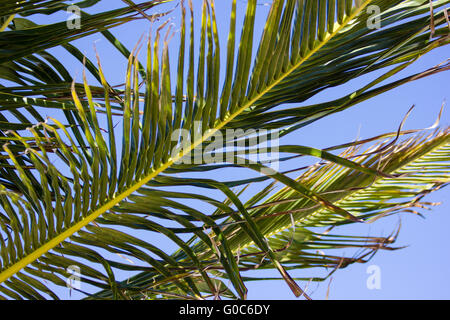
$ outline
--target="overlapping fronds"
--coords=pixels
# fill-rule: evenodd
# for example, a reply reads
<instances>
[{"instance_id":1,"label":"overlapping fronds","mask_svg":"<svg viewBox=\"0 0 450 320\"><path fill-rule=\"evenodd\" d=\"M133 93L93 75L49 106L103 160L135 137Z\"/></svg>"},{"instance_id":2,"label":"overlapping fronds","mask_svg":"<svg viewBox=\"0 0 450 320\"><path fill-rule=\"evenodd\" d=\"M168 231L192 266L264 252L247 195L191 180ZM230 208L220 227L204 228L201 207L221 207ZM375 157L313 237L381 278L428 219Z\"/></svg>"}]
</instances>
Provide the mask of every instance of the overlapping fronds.
<instances>
[{"instance_id":1,"label":"overlapping fronds","mask_svg":"<svg viewBox=\"0 0 450 320\"><path fill-rule=\"evenodd\" d=\"M340 207L346 209L367 222L373 222L380 218L400 212L409 212L418 213L419 208L423 208L431 204L421 201L425 195L448 184L450 178L449 147L449 132L448 128L434 134L416 136L397 144L393 144L386 148L388 143L382 143L373 146L361 154L355 155L356 150L347 151L345 156L354 156L354 160L370 167L382 168L385 173L397 174L396 178L382 177L372 178L361 174L354 170L330 163L320 163L309 168L299 179L304 182L318 193L324 195ZM315 227L328 227L351 223L348 219L343 219L332 212L318 207L311 202L296 198L296 194L284 188L266 201L270 206L263 206L261 212L253 214L261 219L260 228L264 230L271 229L272 233L268 234L269 242L274 241L274 247L281 248L280 242L288 243L292 236L292 216L299 231L295 231L294 241L305 232L302 228ZM265 220L265 216L270 217L274 215L279 217ZM240 247L244 247L240 240Z\"/></svg>"},{"instance_id":2,"label":"overlapping fronds","mask_svg":"<svg viewBox=\"0 0 450 320\"><path fill-rule=\"evenodd\" d=\"M425 195L448 184L450 180L450 168L449 155L450 137L448 128L431 134L422 133L397 143L380 139L368 139L371 144L362 152L363 141L350 143L351 147L340 155L350 157L362 165L375 168L383 167L385 171L401 175L394 178L380 177L374 178L334 163L320 162L307 168L305 172L297 179L324 197L361 218L367 223L371 223L381 218L401 212L418 214L421 209L437 204L422 201ZM307 199L303 198L288 188L284 188L265 199L270 192L270 188L264 190L246 203L245 207L267 239L270 246L279 257L286 269L323 268L327 270L326 276L306 277L298 280L315 281L323 281L338 269L343 268L353 263L366 263L378 250L397 250L393 245L400 229L385 237L345 235L339 234L339 225L355 223L317 205ZM257 248L251 240L240 228L240 223L227 219L220 224L237 259L240 272L275 268L266 253ZM140 295L133 290L144 283L154 283L157 287L164 278L159 274L148 270L128 280L123 284L131 296ZM214 259L215 254L202 243L197 241L194 250L200 254L203 261L211 262L206 268L218 277L227 278ZM173 256L182 261L188 258L186 254L181 250ZM270 279L243 276L244 281L265 280ZM111 298L110 290L101 293L100 298ZM352 255L341 256L342 249L348 249ZM172 194L173 198L189 197L188 195ZM327 231L311 231L319 227L327 227ZM110 224L109 217L99 221ZM182 229L171 229L175 232L182 232ZM141 191L145 194L150 194L150 190ZM138 212L147 212L143 207L142 211L134 209ZM215 217L224 217L216 213Z\"/></svg>"},{"instance_id":3,"label":"overlapping fronds","mask_svg":"<svg viewBox=\"0 0 450 320\"><path fill-rule=\"evenodd\" d=\"M57 296L44 281L65 287L68 266L80 266L83 283L101 292L84 292L94 298L167 298L246 297L247 291L241 271L250 268L275 267L296 296L306 294L288 274L288 268L320 264L306 250L324 246L352 246L348 238L344 242L307 231L305 227L357 222L405 207L397 198L419 196L448 181L448 129L430 138L425 143L409 142L399 145L400 150L387 149L354 158L306 146L280 146L280 151L295 156L313 156L331 163L311 169L298 179L272 169L263 161L248 161L234 154L214 164L198 160L198 151L203 154L219 153L207 149L208 143L227 129L239 128L245 133L227 138L224 142L232 145L254 133L251 129L278 129L285 135L323 117L410 81L449 69L448 63L397 81L377 86L434 48L447 44L449 40L445 10L448 0L434 1L435 14L430 18L428 1L407 1L279 0L272 3L255 58L252 47L257 1L249 0L242 27L236 27L236 1L231 1L232 10L225 65L220 59L221 46L213 1L202 1L202 21L198 27L193 18L194 5L189 1L190 21L186 21L186 8L182 0L177 73L171 72L168 44L173 35L170 24L162 23L147 41L147 56L143 66L139 61L140 43L129 56L124 90L118 92L108 84L98 59L98 68L85 59L86 68L97 77L102 86L90 87L84 74L83 84L72 82L68 100L68 75L55 83L33 69L36 56L25 46L0 54L0 62L10 70L8 79L22 86L0 89L0 201L2 209L0 213L0 297L38 299ZM323 90L385 67L382 75L353 93L338 100L310 106L292 107ZM236 166L261 172L266 176L233 182L209 179L206 172ZM268 179L286 187L272 196L270 184L245 203L231 187ZM371 17L367 10L371 4L380 7L381 29L370 28L367 22ZM81 33L68 34L66 29L57 42L44 44L39 51L59 43L76 56L80 54L65 44ZM165 187L205 188L221 194L226 200L220 201L199 191L185 192ZM154 236L166 237L178 250L172 255L161 248ZM134 6L110 14L113 24L128 21L117 17L135 12ZM54 116L43 119L38 111L46 108L63 110L62 118ZM372 247L385 247L387 239L356 239L355 246L364 247L363 241L373 241ZM187 199L213 206L212 212L187 204ZM0 41L9 42L19 31L0 32ZM18 73L31 72L40 81L25 81ZM295 237L282 231L293 224L297 225ZM336 258L329 255L322 265L336 265ZM425 174L410 174L419 162ZM65 70L47 55L43 58L54 61L51 69ZM129 279L118 281L116 271L126 274ZM206 174L202 179L189 176L192 172ZM145 9L161 2L152 1L141 6ZM392 183L399 193L388 191ZM225 75L224 83L219 83L222 71ZM230 289L223 283L223 278L231 283ZM194 45L199 34L199 49ZM112 26L102 21L102 28ZM384 197L373 196L379 191Z\"/></svg>"}]
</instances>

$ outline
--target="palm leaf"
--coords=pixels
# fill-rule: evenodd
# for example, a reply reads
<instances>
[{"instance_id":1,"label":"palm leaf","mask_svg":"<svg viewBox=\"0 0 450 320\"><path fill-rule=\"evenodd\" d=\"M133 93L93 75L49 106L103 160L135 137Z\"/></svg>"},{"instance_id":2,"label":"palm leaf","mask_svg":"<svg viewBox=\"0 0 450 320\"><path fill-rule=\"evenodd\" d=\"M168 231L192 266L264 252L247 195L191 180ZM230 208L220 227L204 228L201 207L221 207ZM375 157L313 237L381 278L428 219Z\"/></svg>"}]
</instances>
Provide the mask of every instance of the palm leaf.
<instances>
[{"instance_id":1,"label":"palm leaf","mask_svg":"<svg viewBox=\"0 0 450 320\"><path fill-rule=\"evenodd\" d=\"M444 187L449 181L449 129L429 134L420 134L396 144L384 141L386 137L371 139L366 151L360 153L361 145L358 141L340 155L355 158L357 162L375 168L382 166L385 171L404 175L392 178L380 177L374 179L354 170L332 163L318 163L309 167L298 179L304 182L313 189L338 205L354 213L368 223L372 223L381 218L401 212L408 212L418 214L417 210L434 204L422 201L423 197L434 190ZM340 225L354 223L316 205L289 189L284 188L270 196L270 188L264 190L246 203L245 205L258 226L266 236L269 243L288 270L294 270L310 268L325 268L330 270L325 277L306 277L298 280L324 281L338 269L346 267L353 263L365 263L379 250L397 250L390 245L395 242L397 231L387 237L349 236L336 233L330 234L332 228L337 230ZM238 260L240 271L267 269L275 268L269 259L240 228L239 224L230 219L224 221L221 225ZM206 261L211 261L211 268L216 276L227 278L227 274L215 269L216 265L212 263L214 255L203 243L197 241L195 250ZM147 271L125 281L128 288L138 287L142 283L150 283L159 275ZM346 249L360 249L352 256L341 256L332 253L337 249ZM109 216L98 220L102 223L113 224L118 220ZM178 260L186 260L186 254L181 250L173 255ZM244 281L268 280L268 278L243 277ZM109 298L110 294L105 290L98 297ZM319 227L329 228L324 232L311 231ZM143 196L150 194L154 190L142 190ZM175 232L185 232L180 229L171 229ZM179 194L172 197L183 197Z\"/></svg>"},{"instance_id":2,"label":"palm leaf","mask_svg":"<svg viewBox=\"0 0 450 320\"><path fill-rule=\"evenodd\" d=\"M151 298L201 298L223 294L245 298L247 290L240 272L242 263L255 263L251 258L243 261L236 258L236 252L246 243L263 255L265 264L276 268L297 297L304 293L283 265L305 247L295 248L285 257L278 252L279 239L266 241L266 237L288 227L286 215L260 221L255 218L264 211L251 208L271 192L271 188L265 188L246 205L231 188L232 184L205 178L173 177L172 173L204 172L210 169L204 164L179 165L179 161L191 158L219 132L230 128L283 129L287 133L406 82L447 69L446 65L378 88L374 87L400 71L434 48L448 43L449 38L443 9L430 18L428 1L275 1L271 6L255 59L251 59L257 1L248 2L239 45L236 49L236 1L232 1L232 11L223 90L219 89L221 61L214 2L203 1L199 50L195 52L193 8L190 2L191 26L186 40L185 6L181 6L182 20L177 77L172 79L168 45L172 28L165 23L157 29L155 37L147 42L146 69L138 62L139 44L129 56L125 88L119 95L108 85L99 61L98 68L90 68L100 81L104 90L101 107L94 100L102 94L85 81L71 86L72 101L65 103L47 96L32 99L10 91L1 94L1 103L20 123L21 127L2 115L5 127L1 128L2 153L0 159L1 224L0 251L0 294L13 298L37 299L57 296L38 279L44 279L56 285L64 284L68 266L79 265L85 284L104 290L92 297L135 298L145 295ZM292 179L286 174L270 171L264 163L241 161L234 155L231 162L267 174L264 178L282 183L286 188L273 199L294 195L307 205L315 206L335 223L362 221L357 211L326 195L306 178ZM338 165L348 175L348 170L363 181L400 178L389 165L381 169L368 162L355 161L307 146L282 146L280 150L295 155L313 155ZM303 102L318 92L384 67L392 68L352 94L334 102L298 108L290 115L291 103ZM225 196L224 203L205 196L168 191L164 186L184 186L209 188ZM163 234L181 250L170 256L141 234ZM382 8L382 30L368 29L366 7L373 4ZM3 64L28 56L35 51L20 46L0 57ZM209 214L176 200L185 197L215 206L217 212ZM38 108L53 107L64 111L63 121L51 116L45 120L39 116ZM131 7L106 14L113 24L101 23L103 28L127 21L114 18L135 9ZM59 40L38 48L43 50L54 45L65 43L84 34L69 34L64 29ZM124 282L117 282L114 269L139 274ZM419 146L404 146L407 151L427 154L426 143ZM113 110L122 110L120 132L115 128ZM6 44L19 34L15 30L0 34ZM448 143L448 130L431 140ZM182 140L183 128L194 138L185 145ZM140 265L117 259L118 255L138 260ZM392 160L397 169L410 160ZM448 161L448 151L445 147L437 153ZM434 3L437 10L450 2L441 0ZM232 288L228 289L221 281L224 277L230 280ZM187 241L179 235L188 232L195 235ZM33 92L49 81L42 77ZM37 121L29 121L23 109L32 114ZM246 137L245 133L226 142L231 143ZM107 129L101 128L99 116L104 117ZM145 82L145 93L140 92L141 80ZM302 214L293 219L303 225ZM250 181L239 181L233 186L242 185ZM118 147L117 134L123 138ZM271 122L260 120L268 115ZM98 22L96 15L87 18ZM430 39L430 22L434 32ZM99 106L105 113L97 113Z\"/></svg>"}]
</instances>

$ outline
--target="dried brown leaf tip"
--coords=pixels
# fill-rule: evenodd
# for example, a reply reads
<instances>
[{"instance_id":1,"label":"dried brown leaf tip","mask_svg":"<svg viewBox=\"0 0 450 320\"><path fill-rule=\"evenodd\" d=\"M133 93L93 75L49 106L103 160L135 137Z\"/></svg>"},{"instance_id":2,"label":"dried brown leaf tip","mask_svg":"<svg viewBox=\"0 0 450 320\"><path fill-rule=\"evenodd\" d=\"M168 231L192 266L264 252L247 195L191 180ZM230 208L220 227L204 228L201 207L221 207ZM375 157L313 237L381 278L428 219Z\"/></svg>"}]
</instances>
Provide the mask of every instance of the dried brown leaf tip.
<instances>
[{"instance_id":1,"label":"dried brown leaf tip","mask_svg":"<svg viewBox=\"0 0 450 320\"><path fill-rule=\"evenodd\" d=\"M433 4L432 0L429 0L430 6L430 31L431 29L430 39L434 37L435 31L434 11Z\"/></svg>"}]
</instances>

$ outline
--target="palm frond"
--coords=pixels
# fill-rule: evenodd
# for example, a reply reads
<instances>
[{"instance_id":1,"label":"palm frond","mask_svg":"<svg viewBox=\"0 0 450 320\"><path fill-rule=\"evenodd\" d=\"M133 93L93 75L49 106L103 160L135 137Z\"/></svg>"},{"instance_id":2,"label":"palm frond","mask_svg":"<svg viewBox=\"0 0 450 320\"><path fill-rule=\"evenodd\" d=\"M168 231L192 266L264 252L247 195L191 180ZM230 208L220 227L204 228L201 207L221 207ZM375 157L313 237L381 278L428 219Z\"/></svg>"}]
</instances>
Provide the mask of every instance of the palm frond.
<instances>
[{"instance_id":1,"label":"palm frond","mask_svg":"<svg viewBox=\"0 0 450 320\"><path fill-rule=\"evenodd\" d=\"M305 172L297 179L337 205L348 210L368 223L372 223L379 219L401 212L419 214L420 209L436 205L422 200L427 194L447 185L450 180L450 164L449 160L450 137L448 128L429 134L421 133L396 144L382 139L371 140L365 151L361 151L362 145L356 143L340 155L353 158L359 163L376 168L382 167L388 172L400 174L396 177L378 177L374 179L355 170L332 163L320 162L307 168ZM325 277L306 277L298 280L324 281L337 270L355 263L366 263L378 250L397 250L393 245L400 229L385 237L343 235L338 233L340 225L355 223L317 205L288 188L284 188L270 196L272 184L244 204L246 208L287 270L294 270L312 268L324 268L329 271ZM237 259L241 272L275 268L264 251L260 250L240 228L240 224L230 219L225 219L220 225ZM214 262L214 253L194 236L195 250L201 257L203 261L210 261L209 271L217 277L228 278L226 274ZM161 277L155 272L146 271L125 281L130 288L139 287L141 283L151 283ZM355 255L343 256L333 253L337 250L348 249ZM180 249L174 256L177 260L184 261L188 256ZM115 224L118 219L108 217L99 219L100 223ZM130 206L128 210L145 213L153 209ZM260 278L243 276L243 281L267 280L266 276ZM106 298L111 297L109 291L102 291L99 297ZM172 194L173 198L189 197L188 195ZM182 233L187 230L172 228L175 233ZM311 231L320 227L326 227L327 231ZM142 191L143 196L151 194L154 190ZM223 218L227 216L216 214L212 216ZM205 226L188 231L206 229Z\"/></svg>"},{"instance_id":2,"label":"palm frond","mask_svg":"<svg viewBox=\"0 0 450 320\"><path fill-rule=\"evenodd\" d=\"M283 184L286 188L270 197L274 202L297 197L297 201L260 208L252 208L272 192L268 186L245 204L227 182L186 176L190 171L207 172L210 168L203 163L184 165L178 163L193 158L220 132L231 128L278 129L290 132L406 82L447 69L447 65L376 88L381 83L405 68L433 48L447 44L449 39L443 8L450 0L435 1L436 12L431 20L428 1L389 1L381 0L351 1L337 0L273 1L255 58L252 49L257 1L249 0L242 28L236 29L236 4L233 0L224 83L220 91L220 45L214 2L203 1L201 27L194 26L193 7L190 1L190 28L186 29L186 7L180 6L182 17L177 75L172 76L168 44L172 35L171 26L164 22L147 42L146 67L139 63L140 43L129 55L124 92L117 93L108 83L101 67L86 67L99 78L103 90L102 104L96 102L102 91L88 84L84 74L83 83L70 85L71 101L62 102L52 95L28 97L17 90L1 92L0 103L19 123L1 114L0 202L4 212L0 214L0 294L12 298L38 299L57 296L41 280L64 286L68 266L80 266L83 283L100 290L93 298L121 298L152 297L199 299L223 294L230 297L246 298L247 290L240 271L255 262L251 257L255 250L264 257L264 265L276 268L296 296L305 294L287 272L286 263L302 263L292 258L311 244L301 240L302 228L298 228L300 247L293 247L287 257L279 253L280 238L268 238L291 225L290 214L258 219L274 211L311 208L311 212L292 214L294 221L302 226L359 221L381 211L379 202L367 203L364 214L343 200L351 188L362 188L374 181L387 185L393 181L406 185L425 179L428 183L407 193L409 197L418 195L436 184L448 182L445 163L436 168L434 162L448 161L448 130L438 133L429 143L400 145L402 150L381 152L374 156L352 159L307 146L281 146L280 150L294 156L311 155L333 163L318 169L314 175L293 179L286 174L272 170L263 162L249 162L233 154L230 162L265 174L264 179ZM291 109L293 103L302 102L321 91L385 67L383 75L338 101ZM15 72L19 62L25 66L37 61L29 44L18 43L10 52L0 52L0 61ZM131 6L102 14L109 19L99 22L100 14L85 18L93 24L86 34L130 20L135 9ZM196 193L171 192L166 187L186 186L210 189L226 197L224 202ZM431 169L429 176L408 178L399 169L412 170L407 164L426 155L424 167ZM380 6L383 29L373 30L367 26L369 4ZM145 235L165 235L180 251L169 255ZM47 41L35 50L43 50L85 35L61 30L57 42ZM182 202L185 197L215 206L212 215ZM55 116L43 120L38 111L49 107L63 110L62 120ZM0 33L0 43L9 43L22 33L17 30ZM52 82L40 73L40 83L30 82L34 94ZM116 279L116 270L129 273L131 278L123 282ZM250 255L242 261L237 253L246 243ZM37 26L42 41L48 33L45 26ZM234 144L250 134L244 134L225 141ZM120 126L116 129L114 109L120 112ZM374 163L384 157L391 159L378 168ZM241 30L239 47L235 48L236 30ZM339 178L329 179L333 171L346 173ZM196 52L194 44L200 29L200 46ZM32 27L24 33L26 40L35 31ZM146 2L141 9L149 8L159 2ZM189 141L184 141L183 130L189 131ZM229 290L222 281L226 278L232 283ZM187 240L181 235L188 232L195 236ZM336 187L345 183L345 190L339 193ZM333 194L324 193L329 185ZM309 234L314 243L318 235ZM127 259L138 260L139 264L130 263ZM10 79L18 76L10 71Z\"/></svg>"}]
</instances>

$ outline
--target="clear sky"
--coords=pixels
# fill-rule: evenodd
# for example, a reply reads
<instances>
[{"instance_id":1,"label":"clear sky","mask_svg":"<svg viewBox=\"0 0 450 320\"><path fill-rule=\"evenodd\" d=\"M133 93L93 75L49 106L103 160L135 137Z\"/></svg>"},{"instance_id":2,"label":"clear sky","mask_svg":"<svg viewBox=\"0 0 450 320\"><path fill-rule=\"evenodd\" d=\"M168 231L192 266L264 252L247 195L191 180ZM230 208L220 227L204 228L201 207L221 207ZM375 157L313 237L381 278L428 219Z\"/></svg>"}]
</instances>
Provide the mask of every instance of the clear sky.
<instances>
[{"instance_id":1,"label":"clear sky","mask_svg":"<svg viewBox=\"0 0 450 320\"><path fill-rule=\"evenodd\" d=\"M427 201L444 203L430 211L424 212L426 219L407 214L388 218L371 225L359 225L337 230L363 235L388 235L396 228L401 216L402 228L396 246L409 246L401 250L380 252L367 264L356 264L335 273L329 288L329 299L449 299L450 273L450 254L447 244L447 236L450 223L450 188L433 193ZM404 115L412 105L417 105L406 124L405 129L413 129L429 127L435 120L440 108L450 91L450 72L444 72L406 85L355 106L343 112L325 118L288 136L284 142L288 144L301 144L321 148L354 140L359 133L361 139L396 130ZM89 57L94 58L93 42L95 42L101 58L103 67L110 83L117 84L123 83L125 78L126 60L100 35L95 35L73 42ZM248 283L249 299L295 299L285 283L281 281ZM335 99L355 90L375 77L375 73L354 80L343 86L326 90L306 102L305 105ZM112 29L113 34L131 49L143 34L148 33L149 21L141 21ZM433 51L395 77L395 79L427 69L440 63L449 58L450 49L446 47ZM225 51L231 0L217 0L216 9L222 44L222 55ZM377 265L381 271L381 290L369 290L365 284L369 275L365 272L370 265ZM329 283L312 284L307 287L313 299L325 299ZM88 12L92 13L123 5L119 0L103 1ZM82 67L71 58L63 57L70 71L80 79ZM262 1L257 14L257 29L263 27L268 8ZM176 60L178 41L176 35L171 42L172 73L176 72ZM238 24L242 21L246 1L238 0L239 9ZM175 10L170 16L173 20L175 31L179 28L179 10ZM448 126L450 111L446 108L441 121L443 127ZM291 272L291 276L304 277L311 271L297 270ZM193 0L197 13L201 7L201 0ZM62 50L52 49L50 51L61 57L65 54ZM44 24L49 17L38 17ZM305 287L307 283L302 282L300 286ZM165 7L173 8L173 4Z\"/></svg>"}]
</instances>

